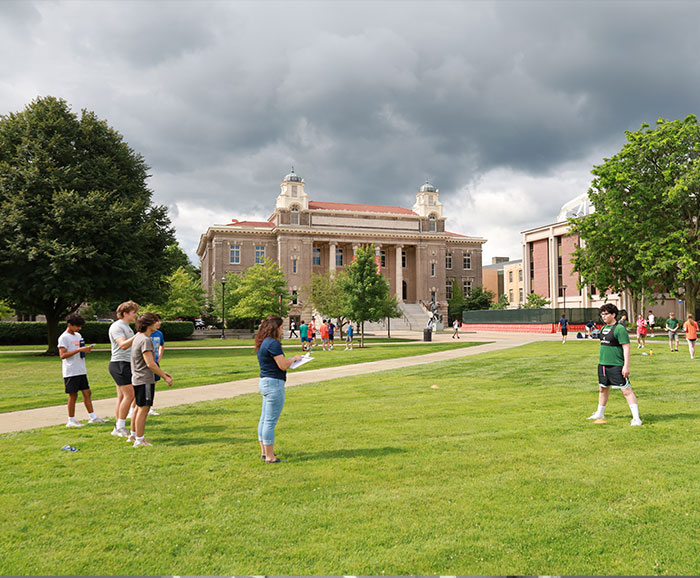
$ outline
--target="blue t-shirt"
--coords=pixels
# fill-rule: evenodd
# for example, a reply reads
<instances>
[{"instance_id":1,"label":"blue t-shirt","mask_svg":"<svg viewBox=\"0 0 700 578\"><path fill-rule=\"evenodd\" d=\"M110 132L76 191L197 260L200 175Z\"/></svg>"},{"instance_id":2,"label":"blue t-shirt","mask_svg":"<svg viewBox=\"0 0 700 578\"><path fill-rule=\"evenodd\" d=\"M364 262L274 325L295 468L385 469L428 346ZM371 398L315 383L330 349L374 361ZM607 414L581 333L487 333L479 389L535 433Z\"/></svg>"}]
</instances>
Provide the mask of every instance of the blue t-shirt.
<instances>
[{"instance_id":1,"label":"blue t-shirt","mask_svg":"<svg viewBox=\"0 0 700 578\"><path fill-rule=\"evenodd\" d=\"M154 353L155 361L158 362L159 360L159 348L162 344L164 347L164 338L163 333L159 330L155 330L150 337L153 343L154 347Z\"/></svg>"},{"instance_id":2,"label":"blue t-shirt","mask_svg":"<svg viewBox=\"0 0 700 578\"><path fill-rule=\"evenodd\" d=\"M347 336L349 337L353 337L353 330L352 326L348 326L347 332Z\"/></svg>"},{"instance_id":3,"label":"blue t-shirt","mask_svg":"<svg viewBox=\"0 0 700 578\"><path fill-rule=\"evenodd\" d=\"M257 353L260 369L260 377L269 377L286 381L286 371L281 370L275 361L274 357L278 355L283 355L283 351L280 342L270 337L266 337L263 341Z\"/></svg>"},{"instance_id":4,"label":"blue t-shirt","mask_svg":"<svg viewBox=\"0 0 700 578\"><path fill-rule=\"evenodd\" d=\"M567 329L568 323L568 319L564 318L561 318L559 322L562 329Z\"/></svg>"}]
</instances>

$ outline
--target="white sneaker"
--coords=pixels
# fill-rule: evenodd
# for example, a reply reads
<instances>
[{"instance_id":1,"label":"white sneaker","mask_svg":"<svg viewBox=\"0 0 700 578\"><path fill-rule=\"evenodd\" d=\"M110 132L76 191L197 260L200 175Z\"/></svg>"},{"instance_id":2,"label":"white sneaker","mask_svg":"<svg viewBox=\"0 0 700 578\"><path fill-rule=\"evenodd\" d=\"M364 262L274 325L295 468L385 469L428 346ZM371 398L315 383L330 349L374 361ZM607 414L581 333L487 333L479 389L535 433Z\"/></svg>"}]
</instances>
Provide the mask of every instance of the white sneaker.
<instances>
[{"instance_id":1,"label":"white sneaker","mask_svg":"<svg viewBox=\"0 0 700 578\"><path fill-rule=\"evenodd\" d=\"M144 446L151 446L153 445L149 442L144 438L144 439L140 441L138 440L135 441L133 445L134 448Z\"/></svg>"},{"instance_id":2,"label":"white sneaker","mask_svg":"<svg viewBox=\"0 0 700 578\"><path fill-rule=\"evenodd\" d=\"M131 419L133 417L134 409L135 408L130 408L128 413L125 419Z\"/></svg>"},{"instance_id":3,"label":"white sneaker","mask_svg":"<svg viewBox=\"0 0 700 578\"><path fill-rule=\"evenodd\" d=\"M604 419L604 415L599 414L598 412L595 412L589 417L585 419L591 420L600 419Z\"/></svg>"},{"instance_id":4,"label":"white sneaker","mask_svg":"<svg viewBox=\"0 0 700 578\"><path fill-rule=\"evenodd\" d=\"M127 438L129 435L129 431L124 428L119 428L115 427L111 433L111 435L118 437L123 437Z\"/></svg>"},{"instance_id":5,"label":"white sneaker","mask_svg":"<svg viewBox=\"0 0 700 578\"><path fill-rule=\"evenodd\" d=\"M130 434L126 439L127 442L129 443L133 443L136 441L136 437L132 434Z\"/></svg>"},{"instance_id":6,"label":"white sneaker","mask_svg":"<svg viewBox=\"0 0 700 578\"><path fill-rule=\"evenodd\" d=\"M97 416L94 418L90 418L88 421L88 423L92 424L97 423L106 423L106 419Z\"/></svg>"},{"instance_id":7,"label":"white sneaker","mask_svg":"<svg viewBox=\"0 0 700 578\"><path fill-rule=\"evenodd\" d=\"M157 416L161 414L160 413L156 411L151 407L149 410L148 416L149 415Z\"/></svg>"},{"instance_id":8,"label":"white sneaker","mask_svg":"<svg viewBox=\"0 0 700 578\"><path fill-rule=\"evenodd\" d=\"M642 424L642 420L640 419L634 419L634 417L631 421L630 425L633 426L641 426Z\"/></svg>"},{"instance_id":9,"label":"white sneaker","mask_svg":"<svg viewBox=\"0 0 700 578\"><path fill-rule=\"evenodd\" d=\"M66 427L82 427L85 425L77 421L70 420L66 423Z\"/></svg>"},{"instance_id":10,"label":"white sneaker","mask_svg":"<svg viewBox=\"0 0 700 578\"><path fill-rule=\"evenodd\" d=\"M345 350L346 351L349 349L346 347Z\"/></svg>"}]
</instances>

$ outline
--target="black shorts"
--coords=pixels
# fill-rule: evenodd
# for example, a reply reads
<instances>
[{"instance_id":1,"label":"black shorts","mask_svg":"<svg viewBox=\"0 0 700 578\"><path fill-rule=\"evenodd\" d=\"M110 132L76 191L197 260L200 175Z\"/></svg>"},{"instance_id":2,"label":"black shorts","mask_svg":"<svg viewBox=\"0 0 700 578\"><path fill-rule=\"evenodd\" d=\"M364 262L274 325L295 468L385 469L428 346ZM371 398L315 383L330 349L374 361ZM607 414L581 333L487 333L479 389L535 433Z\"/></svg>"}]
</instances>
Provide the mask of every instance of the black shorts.
<instances>
[{"instance_id":1,"label":"black shorts","mask_svg":"<svg viewBox=\"0 0 700 578\"><path fill-rule=\"evenodd\" d=\"M618 389L624 389L631 386L629 380L622 375L622 366L607 366L598 364L598 375L599 385L602 387L614 387Z\"/></svg>"},{"instance_id":2,"label":"black shorts","mask_svg":"<svg viewBox=\"0 0 700 578\"><path fill-rule=\"evenodd\" d=\"M562 336L564 336L568 335L568 329L566 328L562 328L561 331Z\"/></svg>"},{"instance_id":3,"label":"black shorts","mask_svg":"<svg viewBox=\"0 0 700 578\"><path fill-rule=\"evenodd\" d=\"M139 385L134 385L135 402L137 406L142 407L147 406L149 407L153 405L154 398L155 394L155 384Z\"/></svg>"},{"instance_id":4,"label":"black shorts","mask_svg":"<svg viewBox=\"0 0 700 578\"><path fill-rule=\"evenodd\" d=\"M132 381L131 366L130 362L122 361L111 361L109 364L109 372L113 378L117 386L131 385Z\"/></svg>"},{"instance_id":5,"label":"black shorts","mask_svg":"<svg viewBox=\"0 0 700 578\"><path fill-rule=\"evenodd\" d=\"M69 394L76 393L81 390L88 390L90 389L87 377L84 373L83 375L73 376L64 378L65 388L65 393Z\"/></svg>"}]
</instances>

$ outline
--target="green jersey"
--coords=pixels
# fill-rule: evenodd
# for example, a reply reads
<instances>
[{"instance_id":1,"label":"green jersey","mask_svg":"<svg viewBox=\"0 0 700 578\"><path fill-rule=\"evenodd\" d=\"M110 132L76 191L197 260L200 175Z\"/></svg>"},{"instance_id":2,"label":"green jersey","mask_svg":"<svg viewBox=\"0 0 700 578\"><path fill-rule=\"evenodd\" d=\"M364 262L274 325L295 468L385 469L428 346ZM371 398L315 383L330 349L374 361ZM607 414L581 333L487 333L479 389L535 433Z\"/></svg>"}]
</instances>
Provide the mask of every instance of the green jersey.
<instances>
[{"instance_id":1,"label":"green jersey","mask_svg":"<svg viewBox=\"0 0 700 578\"><path fill-rule=\"evenodd\" d=\"M599 365L614 366L624 366L624 357L622 345L629 344L629 336L626 329L622 324L617 323L614 325L607 325L602 328L600 332L600 339L601 343L599 361Z\"/></svg>"},{"instance_id":2,"label":"green jersey","mask_svg":"<svg viewBox=\"0 0 700 578\"><path fill-rule=\"evenodd\" d=\"M676 331L678 329L679 325L679 320L675 318L669 318L666 323L667 327L672 331Z\"/></svg>"}]
</instances>

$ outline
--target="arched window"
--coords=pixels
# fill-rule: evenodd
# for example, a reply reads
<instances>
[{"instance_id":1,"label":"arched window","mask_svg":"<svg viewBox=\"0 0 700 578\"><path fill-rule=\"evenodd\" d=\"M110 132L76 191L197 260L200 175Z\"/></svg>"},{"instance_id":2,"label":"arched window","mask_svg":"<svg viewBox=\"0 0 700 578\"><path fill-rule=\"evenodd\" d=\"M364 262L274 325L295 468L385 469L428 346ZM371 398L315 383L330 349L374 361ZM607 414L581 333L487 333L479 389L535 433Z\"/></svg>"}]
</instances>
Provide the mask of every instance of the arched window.
<instances>
[{"instance_id":1,"label":"arched window","mask_svg":"<svg viewBox=\"0 0 700 578\"><path fill-rule=\"evenodd\" d=\"M296 205L291 207L290 216L290 224L294 225L298 225L299 223L299 209Z\"/></svg>"}]
</instances>

